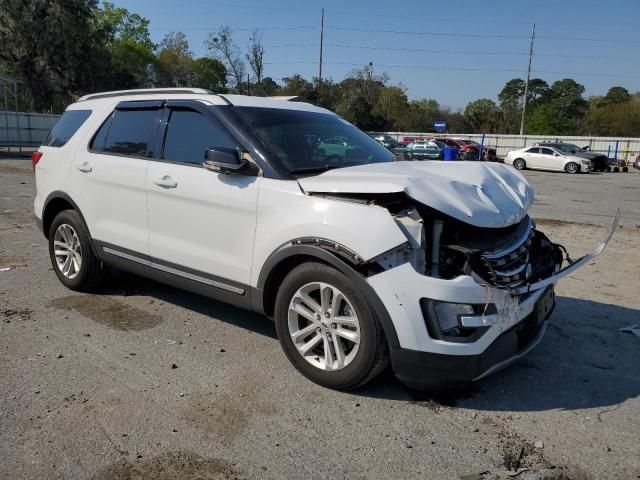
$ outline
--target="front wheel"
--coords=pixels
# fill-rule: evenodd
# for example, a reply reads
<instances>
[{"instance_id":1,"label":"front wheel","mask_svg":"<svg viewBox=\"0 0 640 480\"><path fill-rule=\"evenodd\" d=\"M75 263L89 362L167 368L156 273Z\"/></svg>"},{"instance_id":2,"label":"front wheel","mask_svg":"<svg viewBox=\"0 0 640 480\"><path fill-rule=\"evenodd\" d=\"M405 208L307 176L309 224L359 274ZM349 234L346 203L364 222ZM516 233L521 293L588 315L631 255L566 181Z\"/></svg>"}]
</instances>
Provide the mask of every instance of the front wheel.
<instances>
[{"instance_id":1,"label":"front wheel","mask_svg":"<svg viewBox=\"0 0 640 480\"><path fill-rule=\"evenodd\" d=\"M364 294L342 273L329 266L318 263L305 263L292 270L284 280L277 294L275 309L276 330L283 350L294 367L310 380L325 387L343 390L355 388L368 382L380 373L388 363L388 349L382 328Z\"/></svg>"},{"instance_id":2,"label":"front wheel","mask_svg":"<svg viewBox=\"0 0 640 480\"><path fill-rule=\"evenodd\" d=\"M523 170L526 168L526 164L524 160L524 159L519 158L514 160L513 165L517 170Z\"/></svg>"},{"instance_id":3,"label":"front wheel","mask_svg":"<svg viewBox=\"0 0 640 480\"><path fill-rule=\"evenodd\" d=\"M577 163L573 162L570 162L565 165L565 171L570 174L574 174L580 171L580 167Z\"/></svg>"}]
</instances>

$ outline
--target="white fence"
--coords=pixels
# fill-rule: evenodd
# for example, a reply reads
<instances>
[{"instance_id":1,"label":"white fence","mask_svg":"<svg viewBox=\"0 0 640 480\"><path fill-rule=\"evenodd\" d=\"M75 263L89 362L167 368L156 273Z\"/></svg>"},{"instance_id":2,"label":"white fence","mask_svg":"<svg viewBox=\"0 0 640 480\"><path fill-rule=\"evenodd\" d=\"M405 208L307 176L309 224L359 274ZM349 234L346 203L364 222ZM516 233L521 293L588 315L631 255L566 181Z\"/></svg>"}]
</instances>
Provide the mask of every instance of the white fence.
<instances>
[{"instance_id":1,"label":"white fence","mask_svg":"<svg viewBox=\"0 0 640 480\"><path fill-rule=\"evenodd\" d=\"M41 144L60 117L60 115L44 114L9 111L0 111L0 147L35 147Z\"/></svg>"},{"instance_id":2,"label":"white fence","mask_svg":"<svg viewBox=\"0 0 640 480\"><path fill-rule=\"evenodd\" d=\"M511 150L519 149L540 142L549 141L553 142L558 141L575 144L581 147L589 146L591 151L603 153L613 158L615 154L616 142L618 146L617 157L628 160L634 159L640 152L640 138L609 137L566 136L520 135L486 134L484 140L484 146L497 148L497 155L502 158ZM409 132L374 132L378 134L388 134L400 142L405 137L428 137L439 136L474 140L479 143L482 141L483 134L444 134Z\"/></svg>"}]
</instances>

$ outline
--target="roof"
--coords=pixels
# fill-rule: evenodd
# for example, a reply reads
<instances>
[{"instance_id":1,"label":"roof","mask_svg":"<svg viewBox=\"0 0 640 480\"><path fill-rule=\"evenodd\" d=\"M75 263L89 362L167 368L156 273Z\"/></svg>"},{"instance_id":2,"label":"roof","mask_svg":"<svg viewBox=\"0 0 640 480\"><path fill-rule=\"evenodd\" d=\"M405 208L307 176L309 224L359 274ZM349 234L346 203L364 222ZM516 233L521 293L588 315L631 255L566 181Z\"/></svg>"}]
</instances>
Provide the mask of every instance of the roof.
<instances>
[{"instance_id":1,"label":"roof","mask_svg":"<svg viewBox=\"0 0 640 480\"><path fill-rule=\"evenodd\" d=\"M300 102L298 97L264 97L229 94L216 94L206 89L186 88L167 88L126 90L103 92L86 95L80 98L73 105L74 109L87 107L93 105L115 104L121 101L152 100L164 100L168 99L181 100L196 100L213 105L227 105L268 108L274 108L325 113L333 113L325 109L305 102Z\"/></svg>"}]
</instances>

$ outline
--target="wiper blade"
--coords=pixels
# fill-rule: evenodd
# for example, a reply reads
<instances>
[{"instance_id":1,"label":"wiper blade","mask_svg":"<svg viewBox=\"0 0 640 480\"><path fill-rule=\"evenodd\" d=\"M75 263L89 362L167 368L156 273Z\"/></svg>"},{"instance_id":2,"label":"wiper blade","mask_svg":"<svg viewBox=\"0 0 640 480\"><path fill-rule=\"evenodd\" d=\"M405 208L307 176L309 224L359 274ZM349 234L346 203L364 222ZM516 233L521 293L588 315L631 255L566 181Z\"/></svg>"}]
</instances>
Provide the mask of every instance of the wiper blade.
<instances>
[{"instance_id":1,"label":"wiper blade","mask_svg":"<svg viewBox=\"0 0 640 480\"><path fill-rule=\"evenodd\" d=\"M323 172L336 168L340 168L340 166L334 165L326 165L322 166L318 166L308 167L295 168L288 171L292 174L310 173Z\"/></svg>"}]
</instances>

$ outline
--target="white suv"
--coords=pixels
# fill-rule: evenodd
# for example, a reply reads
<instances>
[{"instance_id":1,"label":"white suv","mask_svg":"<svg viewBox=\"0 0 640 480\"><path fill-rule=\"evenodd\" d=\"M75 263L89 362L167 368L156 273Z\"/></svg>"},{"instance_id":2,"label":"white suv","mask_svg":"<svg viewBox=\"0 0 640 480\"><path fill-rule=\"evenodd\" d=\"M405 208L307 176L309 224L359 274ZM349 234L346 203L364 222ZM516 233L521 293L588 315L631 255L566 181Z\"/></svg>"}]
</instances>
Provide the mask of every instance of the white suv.
<instances>
[{"instance_id":1,"label":"white suv","mask_svg":"<svg viewBox=\"0 0 640 480\"><path fill-rule=\"evenodd\" d=\"M51 262L60 281L72 290L93 290L110 265L265 314L275 320L279 340L290 361L306 377L326 387L345 389L364 384L391 363L396 376L408 385L434 388L482 378L524 354L540 341L554 303L553 283L597 255L603 247L562 269L562 250L536 229L527 212L534 193L519 172L502 164L443 162L396 162L392 153L362 131L325 109L284 99L215 94L200 89L164 89L104 93L85 96L69 107L33 159L37 189L34 211L49 242ZM343 138L351 146L339 154L323 155L319 146L325 139Z\"/></svg>"}]
</instances>

